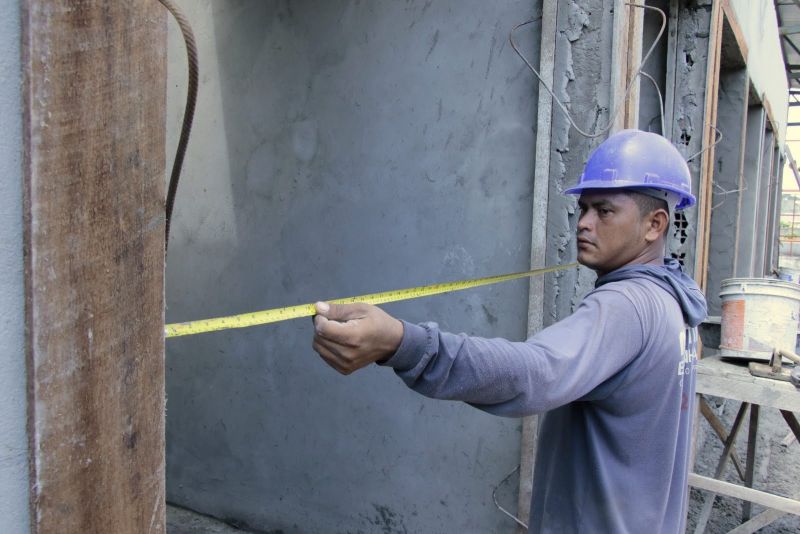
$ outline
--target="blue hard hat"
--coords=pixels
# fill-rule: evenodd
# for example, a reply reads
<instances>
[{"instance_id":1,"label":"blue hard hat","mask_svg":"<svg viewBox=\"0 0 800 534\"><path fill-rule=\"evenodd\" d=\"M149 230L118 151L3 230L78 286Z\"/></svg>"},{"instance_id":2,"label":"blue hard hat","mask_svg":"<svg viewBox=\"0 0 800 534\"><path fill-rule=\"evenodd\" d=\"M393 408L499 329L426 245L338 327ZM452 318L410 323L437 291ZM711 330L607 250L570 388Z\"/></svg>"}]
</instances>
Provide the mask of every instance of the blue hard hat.
<instances>
[{"instance_id":1,"label":"blue hard hat","mask_svg":"<svg viewBox=\"0 0 800 534\"><path fill-rule=\"evenodd\" d=\"M579 194L586 189L623 189L640 190L645 193L655 190L675 194L678 198L675 209L680 210L694 205L696 200L691 191L691 179L688 165L677 149L664 136L635 129L626 129L610 136L593 151L576 186L566 190L565 194Z\"/></svg>"}]
</instances>

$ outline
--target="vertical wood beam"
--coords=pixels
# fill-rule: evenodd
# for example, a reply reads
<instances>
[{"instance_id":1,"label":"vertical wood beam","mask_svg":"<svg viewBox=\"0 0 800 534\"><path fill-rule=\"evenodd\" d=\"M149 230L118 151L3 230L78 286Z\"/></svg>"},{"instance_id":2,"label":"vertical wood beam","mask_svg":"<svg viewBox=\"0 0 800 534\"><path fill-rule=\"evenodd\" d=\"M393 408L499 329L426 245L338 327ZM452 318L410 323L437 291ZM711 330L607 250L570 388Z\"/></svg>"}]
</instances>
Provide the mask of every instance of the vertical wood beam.
<instances>
[{"instance_id":1,"label":"vertical wood beam","mask_svg":"<svg viewBox=\"0 0 800 534\"><path fill-rule=\"evenodd\" d=\"M619 106L624 106L621 96L625 90L627 67L628 38L629 34L627 22L627 8L624 4L624 0L614 0L614 6L611 66L611 105L610 112L613 116ZM625 120L625 114L624 110L617 114L611 129L611 134L624 128Z\"/></svg>"},{"instance_id":2,"label":"vertical wood beam","mask_svg":"<svg viewBox=\"0 0 800 534\"><path fill-rule=\"evenodd\" d=\"M709 46L706 76L706 87L704 107L704 121L702 137L702 147L710 147L702 154L701 165L701 171L697 203L697 217L694 277L699 286L705 291L707 283L707 272L709 251L710 223L713 192L714 150L713 144L717 133L711 126L716 125L720 67L723 15L720 2L714 2L712 9L709 38Z\"/></svg>"},{"instance_id":3,"label":"vertical wood beam","mask_svg":"<svg viewBox=\"0 0 800 534\"><path fill-rule=\"evenodd\" d=\"M612 86L611 97L612 103L611 114L615 113L620 106L623 108L616 116L611 134L625 128L636 127L638 123L638 90L639 80L636 81L627 101L624 98L626 89L632 77L639 65L637 58L641 59L641 46L643 15L639 17L637 12L643 12L643 9L625 5L626 0L614 0L614 10L612 48L611 82ZM641 2L644 0L635 0Z\"/></svg>"},{"instance_id":4,"label":"vertical wood beam","mask_svg":"<svg viewBox=\"0 0 800 534\"><path fill-rule=\"evenodd\" d=\"M544 267L547 241L547 218L549 193L551 137L553 102L549 93L540 85L538 93L534 181L530 263L533 268ZM519 488L518 495L518 516L523 522L528 523L532 491L532 485L537 442L538 416L523 417L522 426ZM553 87L555 50L556 42L557 0L544 0L542 10L540 57L539 71L544 83ZM532 336L543 328L544 320L544 285L545 277L530 278L529 293L527 335Z\"/></svg>"},{"instance_id":5,"label":"vertical wood beam","mask_svg":"<svg viewBox=\"0 0 800 534\"><path fill-rule=\"evenodd\" d=\"M158 2L134 2L22 0L22 63L24 74L24 242L31 485L31 531L35 533L65 532L164 533L164 364L163 321L166 16Z\"/></svg>"},{"instance_id":6,"label":"vertical wood beam","mask_svg":"<svg viewBox=\"0 0 800 534\"><path fill-rule=\"evenodd\" d=\"M643 28L645 9L625 5L627 11L626 15L628 19L627 60L625 70L625 84L621 98L623 98L625 89L633 82L631 90L625 103L625 108L624 112L625 118L623 123L625 128L638 128L641 77L635 76L641 64L642 56ZM645 0L629 0L633 3L644 6Z\"/></svg>"}]
</instances>

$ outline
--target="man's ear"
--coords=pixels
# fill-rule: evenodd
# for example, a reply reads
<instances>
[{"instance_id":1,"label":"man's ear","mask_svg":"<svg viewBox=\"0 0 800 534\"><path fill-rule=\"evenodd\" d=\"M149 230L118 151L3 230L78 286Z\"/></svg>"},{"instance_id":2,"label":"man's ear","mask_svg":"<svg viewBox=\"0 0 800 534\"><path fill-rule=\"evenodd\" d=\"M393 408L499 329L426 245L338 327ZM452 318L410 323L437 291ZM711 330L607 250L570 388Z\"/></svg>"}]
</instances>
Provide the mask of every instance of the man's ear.
<instances>
[{"instance_id":1,"label":"man's ear","mask_svg":"<svg viewBox=\"0 0 800 534\"><path fill-rule=\"evenodd\" d=\"M667 211L663 209L657 209L648 214L645 220L646 224L646 229L645 240L648 242L654 242L665 235L669 225L670 219Z\"/></svg>"}]
</instances>

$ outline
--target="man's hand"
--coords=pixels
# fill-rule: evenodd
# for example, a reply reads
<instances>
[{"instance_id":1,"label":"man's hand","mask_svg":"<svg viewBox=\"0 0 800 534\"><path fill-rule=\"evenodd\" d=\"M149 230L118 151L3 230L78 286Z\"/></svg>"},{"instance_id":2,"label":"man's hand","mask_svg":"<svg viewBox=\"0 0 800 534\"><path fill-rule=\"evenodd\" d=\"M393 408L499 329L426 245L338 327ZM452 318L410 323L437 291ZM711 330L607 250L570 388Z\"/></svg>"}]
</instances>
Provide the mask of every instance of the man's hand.
<instances>
[{"instance_id":1,"label":"man's hand","mask_svg":"<svg viewBox=\"0 0 800 534\"><path fill-rule=\"evenodd\" d=\"M393 355L399 346L403 335L403 324L375 306L361 303L351 304L331 304L319 302L315 304L317 314L314 318L315 332L313 348L329 365L341 373L346 375L377 361L384 360Z\"/></svg>"}]
</instances>

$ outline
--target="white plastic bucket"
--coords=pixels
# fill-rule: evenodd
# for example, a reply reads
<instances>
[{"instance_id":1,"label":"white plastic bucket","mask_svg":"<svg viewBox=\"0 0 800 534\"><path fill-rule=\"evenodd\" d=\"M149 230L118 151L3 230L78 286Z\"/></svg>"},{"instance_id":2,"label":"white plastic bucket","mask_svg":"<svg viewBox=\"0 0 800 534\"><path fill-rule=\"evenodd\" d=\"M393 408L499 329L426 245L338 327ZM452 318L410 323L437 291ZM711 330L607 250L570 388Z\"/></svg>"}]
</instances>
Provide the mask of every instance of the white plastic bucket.
<instances>
[{"instance_id":1,"label":"white plastic bucket","mask_svg":"<svg viewBox=\"0 0 800 534\"><path fill-rule=\"evenodd\" d=\"M791 351L795 350L800 312L800 285L782 280L759 278L733 278L722 281L720 295L722 302L720 350L723 356L744 358L758 360L769 360L774 348L783 348Z\"/></svg>"},{"instance_id":2,"label":"white plastic bucket","mask_svg":"<svg viewBox=\"0 0 800 534\"><path fill-rule=\"evenodd\" d=\"M796 283L800 283L800 270L790 267L779 267L779 275L780 279L787 281Z\"/></svg>"}]
</instances>

